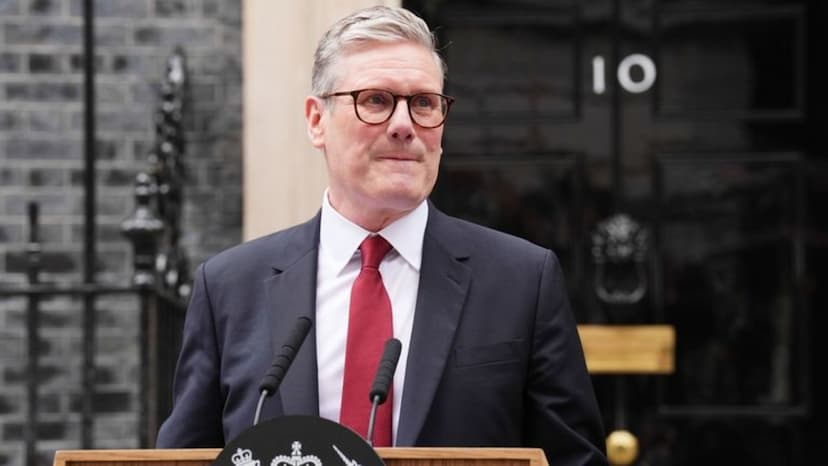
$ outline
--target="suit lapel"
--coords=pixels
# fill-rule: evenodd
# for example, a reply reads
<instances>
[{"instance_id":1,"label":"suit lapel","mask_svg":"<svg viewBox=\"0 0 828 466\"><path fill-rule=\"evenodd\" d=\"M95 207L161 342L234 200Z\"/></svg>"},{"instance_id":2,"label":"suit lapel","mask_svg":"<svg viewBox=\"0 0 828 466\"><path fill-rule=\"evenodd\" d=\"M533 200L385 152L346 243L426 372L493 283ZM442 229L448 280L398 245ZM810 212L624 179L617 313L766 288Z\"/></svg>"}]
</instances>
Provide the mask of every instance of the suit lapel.
<instances>
[{"instance_id":1,"label":"suit lapel","mask_svg":"<svg viewBox=\"0 0 828 466\"><path fill-rule=\"evenodd\" d=\"M464 262L468 257L463 248L463 238L452 229L451 219L429 204L429 219L424 238L420 281L406 372L396 444L400 446L414 445L426 419L446 363L449 359L453 340L471 280L471 270ZM272 343L274 355L278 352L297 318L304 316L315 322L317 267L320 217L318 213L312 220L286 232L287 236L277 246L280 256L273 263L274 275L266 280L272 313ZM283 415L318 415L318 384L315 327L307 337L279 389ZM272 404L266 404L263 420L279 415Z\"/></svg>"},{"instance_id":2,"label":"suit lapel","mask_svg":"<svg viewBox=\"0 0 828 466\"><path fill-rule=\"evenodd\" d=\"M397 446L412 446L416 441L429 411L445 366L450 357L453 339L462 311L471 278L471 271L464 262L468 255L462 251L462 239L453 233L449 218L429 204L429 219L424 237L422 262L417 302L405 377L405 382L396 442Z\"/></svg>"},{"instance_id":3,"label":"suit lapel","mask_svg":"<svg viewBox=\"0 0 828 466\"><path fill-rule=\"evenodd\" d=\"M279 246L279 257L273 262L274 275L268 279L269 302L272 313L272 343L274 356L278 353L298 318L304 316L315 322L315 312L319 227L320 214L317 214L312 220L286 232L287 236ZM298 414L318 415L318 388L315 327L310 332L297 354L278 391L282 402L282 412L286 415ZM268 410L269 418L279 414L273 410Z\"/></svg>"}]
</instances>

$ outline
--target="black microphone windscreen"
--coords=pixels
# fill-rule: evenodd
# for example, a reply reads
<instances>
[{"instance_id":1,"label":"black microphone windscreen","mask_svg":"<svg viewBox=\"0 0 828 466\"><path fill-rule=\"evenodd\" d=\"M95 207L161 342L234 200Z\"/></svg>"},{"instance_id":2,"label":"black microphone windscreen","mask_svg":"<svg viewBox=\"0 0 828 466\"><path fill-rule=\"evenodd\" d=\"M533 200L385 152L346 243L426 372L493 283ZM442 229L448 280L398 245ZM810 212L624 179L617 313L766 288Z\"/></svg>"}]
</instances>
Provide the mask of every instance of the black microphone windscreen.
<instances>
[{"instance_id":1,"label":"black microphone windscreen","mask_svg":"<svg viewBox=\"0 0 828 466\"><path fill-rule=\"evenodd\" d=\"M399 359L401 352L401 343L397 338L392 338L386 342L381 360L378 367L374 383L369 394L369 400L373 401L375 397L379 397L377 402L384 403L387 397Z\"/></svg>"},{"instance_id":2,"label":"black microphone windscreen","mask_svg":"<svg viewBox=\"0 0 828 466\"><path fill-rule=\"evenodd\" d=\"M279 352L275 357L272 365L268 372L263 379L259 387L260 391L266 390L269 394L273 394L279 386L301 345L309 332L311 325L311 320L306 317L298 318L294 327Z\"/></svg>"}]
</instances>

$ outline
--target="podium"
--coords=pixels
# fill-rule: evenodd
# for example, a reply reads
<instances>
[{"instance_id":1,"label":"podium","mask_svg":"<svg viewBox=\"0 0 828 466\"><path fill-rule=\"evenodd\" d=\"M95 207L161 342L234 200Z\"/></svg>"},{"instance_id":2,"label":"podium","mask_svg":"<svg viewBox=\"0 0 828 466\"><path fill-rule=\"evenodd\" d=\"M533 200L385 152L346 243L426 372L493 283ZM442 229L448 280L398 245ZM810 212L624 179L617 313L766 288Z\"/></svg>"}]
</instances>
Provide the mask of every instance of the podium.
<instances>
[{"instance_id":1,"label":"podium","mask_svg":"<svg viewBox=\"0 0 828 466\"><path fill-rule=\"evenodd\" d=\"M533 448L440 448L418 447L399 447L397 448L379 448L375 449L387 466L549 466L542 449ZM222 450L220 449L132 449L130 450L58 450L55 455L53 466L209 466Z\"/></svg>"}]
</instances>

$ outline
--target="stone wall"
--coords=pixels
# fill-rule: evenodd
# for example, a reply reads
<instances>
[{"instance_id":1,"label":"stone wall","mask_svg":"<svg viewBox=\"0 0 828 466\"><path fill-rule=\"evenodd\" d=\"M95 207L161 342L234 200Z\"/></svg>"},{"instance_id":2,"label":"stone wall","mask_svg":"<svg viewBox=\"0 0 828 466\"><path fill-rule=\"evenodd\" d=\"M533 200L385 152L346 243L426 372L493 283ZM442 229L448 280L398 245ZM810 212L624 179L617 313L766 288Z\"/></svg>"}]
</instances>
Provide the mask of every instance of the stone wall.
<instances>
[{"instance_id":1,"label":"stone wall","mask_svg":"<svg viewBox=\"0 0 828 466\"><path fill-rule=\"evenodd\" d=\"M186 56L190 82L185 118L187 152L184 158L187 173L182 242L193 267L210 255L241 240L241 2L213 0L97 0L96 5L97 180L98 282L128 284L131 270L131 248L119 233L120 222L132 212L134 174L147 168L146 155L154 141L153 119L166 60L176 46L181 46ZM40 203L40 235L44 245L43 281L76 284L82 277L83 222L83 89L82 0L0 0L0 285L25 283L22 252L27 236L26 203L33 201ZM54 449L80 448L80 419L82 338L81 301L63 297L41 302L41 365L39 396L39 464L51 464ZM98 314L94 448L128 448L137 446L138 324L135 299L108 297L97 300ZM22 465L24 460L26 338L25 331L25 299L0 298L0 465Z\"/></svg>"}]
</instances>

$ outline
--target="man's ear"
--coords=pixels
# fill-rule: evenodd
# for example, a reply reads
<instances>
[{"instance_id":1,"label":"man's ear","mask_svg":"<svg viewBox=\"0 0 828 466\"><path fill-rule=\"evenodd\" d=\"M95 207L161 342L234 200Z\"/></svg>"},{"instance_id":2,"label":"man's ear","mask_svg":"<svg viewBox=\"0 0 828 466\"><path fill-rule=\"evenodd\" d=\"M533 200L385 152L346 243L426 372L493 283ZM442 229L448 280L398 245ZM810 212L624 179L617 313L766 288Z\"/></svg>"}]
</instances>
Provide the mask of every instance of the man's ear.
<instances>
[{"instance_id":1,"label":"man's ear","mask_svg":"<svg viewBox=\"0 0 828 466\"><path fill-rule=\"evenodd\" d=\"M324 119L325 104L323 100L315 96L308 96L305 101L305 114L308 136L311 143L315 148L320 149L324 147Z\"/></svg>"}]
</instances>

